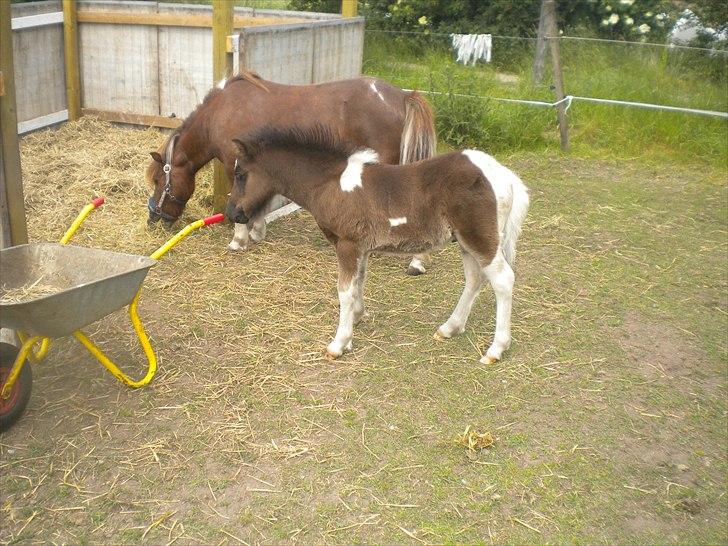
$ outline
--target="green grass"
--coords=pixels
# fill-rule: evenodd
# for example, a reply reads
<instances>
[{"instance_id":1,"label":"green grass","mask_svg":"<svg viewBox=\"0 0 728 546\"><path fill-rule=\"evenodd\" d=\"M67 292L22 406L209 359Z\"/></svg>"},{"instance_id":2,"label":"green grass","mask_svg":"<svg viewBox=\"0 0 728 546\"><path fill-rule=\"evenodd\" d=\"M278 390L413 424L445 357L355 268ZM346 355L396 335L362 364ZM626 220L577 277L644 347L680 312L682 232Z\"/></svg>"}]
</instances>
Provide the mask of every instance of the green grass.
<instances>
[{"instance_id":1,"label":"green grass","mask_svg":"<svg viewBox=\"0 0 728 546\"><path fill-rule=\"evenodd\" d=\"M701 52L669 51L639 46L562 42L562 58L565 87L567 94L728 112L728 95L726 91L726 57L710 57ZM530 99L553 102L555 95L549 90L550 74L546 74L543 85L534 86L531 74L533 51L529 43L494 38L493 64L466 67L456 64L446 36L395 36L373 31L366 34L364 72L387 79L400 86L444 93L459 93L507 98ZM571 144L578 154L594 157L682 157L690 161L706 161L725 168L728 123L721 119L616 106L575 102L569 111ZM521 150L556 149L559 143L554 110L449 96L431 96L438 115L438 133L450 147L479 146L495 152Z\"/></svg>"}]
</instances>

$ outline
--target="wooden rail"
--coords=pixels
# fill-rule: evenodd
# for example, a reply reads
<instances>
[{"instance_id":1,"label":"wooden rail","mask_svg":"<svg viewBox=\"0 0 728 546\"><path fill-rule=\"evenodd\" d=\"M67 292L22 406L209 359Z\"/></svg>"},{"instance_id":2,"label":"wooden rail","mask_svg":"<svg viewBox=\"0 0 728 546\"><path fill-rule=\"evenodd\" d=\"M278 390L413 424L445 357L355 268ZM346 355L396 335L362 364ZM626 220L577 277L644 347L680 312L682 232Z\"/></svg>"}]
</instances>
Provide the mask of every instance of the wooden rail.
<instances>
[{"instance_id":1,"label":"wooden rail","mask_svg":"<svg viewBox=\"0 0 728 546\"><path fill-rule=\"evenodd\" d=\"M97 117L105 121L157 127L174 129L178 127L182 124L183 120L179 118L175 118L156 115L151 115L130 113L88 108L81 108L82 115L87 115Z\"/></svg>"},{"instance_id":2,"label":"wooden rail","mask_svg":"<svg viewBox=\"0 0 728 546\"><path fill-rule=\"evenodd\" d=\"M144 13L116 12L80 10L77 14L77 20L81 23L89 23L127 25L170 26L179 27L213 28L213 14ZM233 16L232 23L234 28L253 26L290 23L308 21L305 19L291 18L265 17Z\"/></svg>"}]
</instances>

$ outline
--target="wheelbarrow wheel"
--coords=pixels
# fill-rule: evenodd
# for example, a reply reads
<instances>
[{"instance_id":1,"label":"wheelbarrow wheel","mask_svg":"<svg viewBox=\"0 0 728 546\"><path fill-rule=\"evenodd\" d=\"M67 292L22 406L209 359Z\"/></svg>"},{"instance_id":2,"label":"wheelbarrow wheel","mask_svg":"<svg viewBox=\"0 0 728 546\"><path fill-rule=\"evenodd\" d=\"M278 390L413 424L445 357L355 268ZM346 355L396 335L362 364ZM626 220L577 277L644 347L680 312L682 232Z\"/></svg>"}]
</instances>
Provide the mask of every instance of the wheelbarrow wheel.
<instances>
[{"instance_id":1,"label":"wheelbarrow wheel","mask_svg":"<svg viewBox=\"0 0 728 546\"><path fill-rule=\"evenodd\" d=\"M21 416L24 412L31 396L32 382L32 374L30 364L26 363L15 383L8 399L4 399L0 398L0 433L8 430ZM14 345L0 342L0 386L4 384L9 375L19 350Z\"/></svg>"}]
</instances>

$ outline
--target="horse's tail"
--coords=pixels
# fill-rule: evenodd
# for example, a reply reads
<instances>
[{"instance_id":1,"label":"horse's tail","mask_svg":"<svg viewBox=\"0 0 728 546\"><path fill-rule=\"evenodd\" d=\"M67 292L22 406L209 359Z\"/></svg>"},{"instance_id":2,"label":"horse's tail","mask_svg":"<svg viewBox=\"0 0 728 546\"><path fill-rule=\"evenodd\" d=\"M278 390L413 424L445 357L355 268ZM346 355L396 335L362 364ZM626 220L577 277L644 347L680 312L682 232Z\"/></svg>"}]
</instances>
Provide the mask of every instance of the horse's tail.
<instances>
[{"instance_id":1,"label":"horse's tail","mask_svg":"<svg viewBox=\"0 0 728 546\"><path fill-rule=\"evenodd\" d=\"M409 164L434 156L436 149L436 135L433 112L428 102L417 91L412 91L406 99L406 105L404 126L401 138L400 151L400 164Z\"/></svg>"},{"instance_id":2,"label":"horse's tail","mask_svg":"<svg viewBox=\"0 0 728 546\"><path fill-rule=\"evenodd\" d=\"M505 223L504 234L502 242L502 250L505 258L511 267L513 267L516 254L516 243L521 231L522 225L529 207L529 199L528 190L519 177L514 174L511 178L512 198L511 208Z\"/></svg>"}]
</instances>

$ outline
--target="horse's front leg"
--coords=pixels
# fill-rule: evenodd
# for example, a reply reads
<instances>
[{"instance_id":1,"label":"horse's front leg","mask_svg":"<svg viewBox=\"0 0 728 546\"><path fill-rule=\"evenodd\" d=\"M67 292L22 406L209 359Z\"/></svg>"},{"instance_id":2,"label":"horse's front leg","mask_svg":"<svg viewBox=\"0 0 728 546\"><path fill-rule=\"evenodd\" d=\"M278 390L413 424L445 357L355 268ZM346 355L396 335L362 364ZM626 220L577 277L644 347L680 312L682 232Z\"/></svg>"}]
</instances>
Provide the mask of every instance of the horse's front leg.
<instances>
[{"instance_id":1,"label":"horse's front leg","mask_svg":"<svg viewBox=\"0 0 728 546\"><path fill-rule=\"evenodd\" d=\"M352 347L353 328L358 310L363 313L363 306L359 307L360 301L359 278L360 272L359 261L365 259L353 242L340 240L335 244L339 267L338 290L340 309L339 324L334 338L327 347L326 356L332 360L340 356L346 351L350 351Z\"/></svg>"},{"instance_id":2,"label":"horse's front leg","mask_svg":"<svg viewBox=\"0 0 728 546\"><path fill-rule=\"evenodd\" d=\"M230 250L236 251L247 250L252 243L257 243L261 241L265 238L266 230L265 213L250 219L249 224L243 224L235 223L233 237L228 246Z\"/></svg>"}]
</instances>

